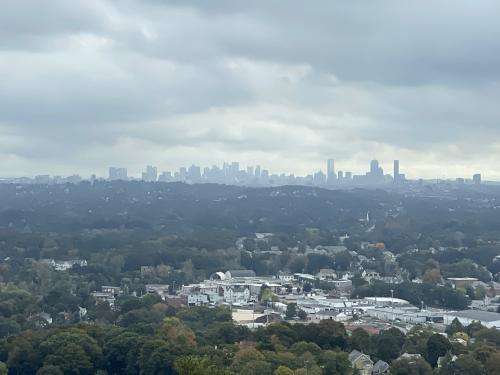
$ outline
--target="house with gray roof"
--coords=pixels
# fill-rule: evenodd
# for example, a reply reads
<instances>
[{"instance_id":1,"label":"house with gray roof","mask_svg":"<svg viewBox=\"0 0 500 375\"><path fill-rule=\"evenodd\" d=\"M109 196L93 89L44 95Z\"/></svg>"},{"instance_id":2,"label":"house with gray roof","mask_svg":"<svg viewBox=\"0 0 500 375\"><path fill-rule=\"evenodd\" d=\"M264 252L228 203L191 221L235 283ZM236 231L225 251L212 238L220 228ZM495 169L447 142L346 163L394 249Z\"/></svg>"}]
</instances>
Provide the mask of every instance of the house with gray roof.
<instances>
[{"instance_id":1,"label":"house with gray roof","mask_svg":"<svg viewBox=\"0 0 500 375\"><path fill-rule=\"evenodd\" d=\"M372 371L372 375L384 374L388 372L390 367L390 366L387 362L380 360L373 365Z\"/></svg>"},{"instance_id":2,"label":"house with gray roof","mask_svg":"<svg viewBox=\"0 0 500 375\"><path fill-rule=\"evenodd\" d=\"M370 357L370 356L356 350L354 350L349 354L348 359L351 363L352 367L357 370L360 375L371 375L373 367L373 362Z\"/></svg>"}]
</instances>

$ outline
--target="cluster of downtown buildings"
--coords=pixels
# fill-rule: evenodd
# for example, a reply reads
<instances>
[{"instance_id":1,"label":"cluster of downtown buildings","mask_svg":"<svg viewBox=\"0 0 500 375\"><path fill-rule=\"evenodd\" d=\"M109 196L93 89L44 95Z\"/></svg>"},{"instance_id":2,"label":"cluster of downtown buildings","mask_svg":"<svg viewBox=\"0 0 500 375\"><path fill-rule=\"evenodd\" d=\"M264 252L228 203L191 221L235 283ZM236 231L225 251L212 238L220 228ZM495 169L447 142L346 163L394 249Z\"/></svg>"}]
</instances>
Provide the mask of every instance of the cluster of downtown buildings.
<instances>
[{"instance_id":1,"label":"cluster of downtown buildings","mask_svg":"<svg viewBox=\"0 0 500 375\"><path fill-rule=\"evenodd\" d=\"M148 165L140 178L145 181L172 182L176 181L192 183L218 183L240 185L300 185L331 186L345 184L365 185L391 183L404 183L405 175L400 173L399 160L394 161L393 175L385 174L383 169L377 160L371 160L369 171L362 175L355 175L348 171L336 170L334 159L328 159L326 165L326 173L321 170L306 176L296 176L292 174L271 174L267 169L263 169L260 165L247 167L241 170L239 162L224 163L222 167L216 166L202 168L196 165L181 168L173 173L168 171L159 173L157 167ZM129 177L127 169L118 167L110 167L108 180L128 180L133 178Z\"/></svg>"},{"instance_id":2,"label":"cluster of downtown buildings","mask_svg":"<svg viewBox=\"0 0 500 375\"><path fill-rule=\"evenodd\" d=\"M195 165L188 167L182 167L176 171L159 171L157 167L148 165L139 177L130 176L127 167L110 167L106 180L113 181L128 181L167 182L204 183L214 183L232 185L259 186L269 186L292 185L330 187L341 186L366 186L395 184L401 185L407 182L405 174L400 173L400 160L394 160L392 174L385 173L378 160L371 160L368 172L364 174L355 175L350 171L337 170L334 159L327 159L325 172L321 170L305 176L296 176L295 174L273 173L259 165L242 168L239 162L224 162L222 166L202 167ZM67 183L76 184L86 180L77 174L65 177L45 175L6 179L0 179L0 182L9 182L31 184L63 184ZM477 185L481 183L481 174L474 174L473 179L458 178L454 181L459 184L473 183ZM95 175L90 176L90 181L103 180ZM432 182L441 182L441 180L433 180Z\"/></svg>"}]
</instances>

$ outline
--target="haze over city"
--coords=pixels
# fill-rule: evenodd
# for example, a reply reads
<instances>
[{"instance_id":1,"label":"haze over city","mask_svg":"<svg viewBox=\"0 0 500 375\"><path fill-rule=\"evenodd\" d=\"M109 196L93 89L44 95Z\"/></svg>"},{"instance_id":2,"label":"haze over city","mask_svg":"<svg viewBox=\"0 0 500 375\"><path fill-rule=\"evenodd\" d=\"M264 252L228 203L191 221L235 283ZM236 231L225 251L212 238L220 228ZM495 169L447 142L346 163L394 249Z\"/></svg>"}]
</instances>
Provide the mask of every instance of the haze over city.
<instances>
[{"instance_id":1,"label":"haze over city","mask_svg":"<svg viewBox=\"0 0 500 375\"><path fill-rule=\"evenodd\" d=\"M395 158L403 160L408 178L442 178L469 177L480 171L487 180L500 180L498 157L499 115L500 13L500 4L490 1L391 2L289 2L267 1L206 3L199 1L135 1L73 0L22 1L6 0L0 18L0 177L82 174L107 176L109 165L125 166L137 175L150 163L166 171L193 164L204 166L237 160L243 165L263 165L272 172L305 175L324 169L325 159L332 157L355 174L363 174L371 158L389 167Z\"/></svg>"},{"instance_id":2,"label":"haze over city","mask_svg":"<svg viewBox=\"0 0 500 375\"><path fill-rule=\"evenodd\" d=\"M469 0L301 0L0 0L0 375L500 375L500 0Z\"/></svg>"}]
</instances>

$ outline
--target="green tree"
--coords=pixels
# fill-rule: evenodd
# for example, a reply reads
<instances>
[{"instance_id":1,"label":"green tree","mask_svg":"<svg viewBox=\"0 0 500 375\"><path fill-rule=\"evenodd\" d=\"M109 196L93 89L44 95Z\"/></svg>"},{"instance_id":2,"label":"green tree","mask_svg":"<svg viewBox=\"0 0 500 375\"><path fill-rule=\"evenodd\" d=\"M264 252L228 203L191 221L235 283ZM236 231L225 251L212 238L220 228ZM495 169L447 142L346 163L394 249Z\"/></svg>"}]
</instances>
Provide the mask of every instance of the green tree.
<instances>
[{"instance_id":1,"label":"green tree","mask_svg":"<svg viewBox=\"0 0 500 375\"><path fill-rule=\"evenodd\" d=\"M266 304L274 299L273 298L274 295L271 289L269 288L265 288L263 292L259 301L262 303Z\"/></svg>"},{"instance_id":2,"label":"green tree","mask_svg":"<svg viewBox=\"0 0 500 375\"><path fill-rule=\"evenodd\" d=\"M441 375L487 375L486 371L482 363L478 361L470 354L469 354L459 356L457 360L446 363L441 369L439 373Z\"/></svg>"},{"instance_id":3,"label":"green tree","mask_svg":"<svg viewBox=\"0 0 500 375\"><path fill-rule=\"evenodd\" d=\"M243 368L239 374L242 375L271 375L272 373L272 369L270 364L266 362L261 360L256 360L258 361L251 361L246 364Z\"/></svg>"},{"instance_id":4,"label":"green tree","mask_svg":"<svg viewBox=\"0 0 500 375\"><path fill-rule=\"evenodd\" d=\"M417 325L410 330L407 335L406 340L402 352L413 353L417 353L425 357L427 353L427 341L435 332L431 329L424 326Z\"/></svg>"},{"instance_id":5,"label":"green tree","mask_svg":"<svg viewBox=\"0 0 500 375\"><path fill-rule=\"evenodd\" d=\"M38 347L41 337L31 332L24 332L12 340L8 347L8 353L7 364L8 368L13 370L17 374L32 374L36 372L36 369L40 367L42 363L42 356Z\"/></svg>"},{"instance_id":6,"label":"green tree","mask_svg":"<svg viewBox=\"0 0 500 375\"><path fill-rule=\"evenodd\" d=\"M39 369L36 373L36 375L64 375L64 373L62 369L60 367L52 365L45 365Z\"/></svg>"},{"instance_id":7,"label":"green tree","mask_svg":"<svg viewBox=\"0 0 500 375\"><path fill-rule=\"evenodd\" d=\"M295 303L291 303L289 304L288 304L286 309L285 316L287 320L291 320L297 317L297 304Z\"/></svg>"},{"instance_id":8,"label":"green tree","mask_svg":"<svg viewBox=\"0 0 500 375\"><path fill-rule=\"evenodd\" d=\"M231 365L231 370L239 374L245 367L248 363L253 362L261 362L265 360L264 355L255 349L256 348L243 348L238 351L235 355Z\"/></svg>"},{"instance_id":9,"label":"green tree","mask_svg":"<svg viewBox=\"0 0 500 375\"><path fill-rule=\"evenodd\" d=\"M91 337L82 330L73 328L50 335L45 341L41 342L39 349L41 354L45 356L44 364L50 364L59 367L65 372L72 371L76 373L82 370L92 370L95 364L100 363L102 356L102 352L100 347L95 339Z\"/></svg>"},{"instance_id":10,"label":"green tree","mask_svg":"<svg viewBox=\"0 0 500 375\"><path fill-rule=\"evenodd\" d=\"M141 338L138 334L131 332L124 332L105 343L103 347L105 367L109 374L133 374L137 373L137 359L142 342Z\"/></svg>"},{"instance_id":11,"label":"green tree","mask_svg":"<svg viewBox=\"0 0 500 375\"><path fill-rule=\"evenodd\" d=\"M324 375L347 375L351 373L351 364L348 359L348 354L345 352L338 352L329 350L322 353L320 357L319 362L323 370Z\"/></svg>"},{"instance_id":12,"label":"green tree","mask_svg":"<svg viewBox=\"0 0 500 375\"><path fill-rule=\"evenodd\" d=\"M173 340L183 344L184 345L193 347L196 346L196 338L194 332L188 327L181 322L179 318L175 317L168 317L164 319L162 324L159 329L159 334L163 337L168 340Z\"/></svg>"},{"instance_id":13,"label":"green tree","mask_svg":"<svg viewBox=\"0 0 500 375\"><path fill-rule=\"evenodd\" d=\"M140 374L155 374L159 368L159 366L163 366L165 362L167 362L166 358L161 357L162 348L166 347L167 343L165 340L155 337L146 340L143 344L140 351L138 359L138 365L140 370Z\"/></svg>"},{"instance_id":14,"label":"green tree","mask_svg":"<svg viewBox=\"0 0 500 375\"><path fill-rule=\"evenodd\" d=\"M450 336L458 332L465 332L465 328L457 318L454 318L452 322L446 329L446 333Z\"/></svg>"},{"instance_id":15,"label":"green tree","mask_svg":"<svg viewBox=\"0 0 500 375\"><path fill-rule=\"evenodd\" d=\"M300 320L302 321L306 321L308 316L306 312L304 310L300 309L299 308L298 314L297 314Z\"/></svg>"},{"instance_id":16,"label":"green tree","mask_svg":"<svg viewBox=\"0 0 500 375\"><path fill-rule=\"evenodd\" d=\"M291 352L292 352L298 356L299 356L307 352L308 352L314 355L315 356L317 356L321 353L321 349L317 344L309 342L301 341L294 344L290 347Z\"/></svg>"},{"instance_id":17,"label":"green tree","mask_svg":"<svg viewBox=\"0 0 500 375\"><path fill-rule=\"evenodd\" d=\"M93 364L83 348L72 342L68 342L63 346L57 348L49 355L45 358L45 364L54 366L59 368L66 374L77 374L89 372L93 368Z\"/></svg>"},{"instance_id":18,"label":"green tree","mask_svg":"<svg viewBox=\"0 0 500 375\"><path fill-rule=\"evenodd\" d=\"M485 365L486 373L489 375L500 375L500 365L499 367L500 359L500 352L499 354L498 352L493 354L486 360Z\"/></svg>"},{"instance_id":19,"label":"green tree","mask_svg":"<svg viewBox=\"0 0 500 375\"><path fill-rule=\"evenodd\" d=\"M285 366L279 366L273 373L273 375L294 375L294 371L289 368Z\"/></svg>"},{"instance_id":20,"label":"green tree","mask_svg":"<svg viewBox=\"0 0 500 375\"><path fill-rule=\"evenodd\" d=\"M354 349L364 353L370 353L370 344L371 340L370 336L367 331L359 327L353 330L349 340L349 345L351 349Z\"/></svg>"},{"instance_id":21,"label":"green tree","mask_svg":"<svg viewBox=\"0 0 500 375\"><path fill-rule=\"evenodd\" d=\"M181 357L175 360L174 368L179 375L220 375L229 374L226 370L218 368L206 357L192 356L184 356L186 357Z\"/></svg>"},{"instance_id":22,"label":"green tree","mask_svg":"<svg viewBox=\"0 0 500 375\"><path fill-rule=\"evenodd\" d=\"M380 333L376 340L377 346L377 357L389 363L400 355L403 345L405 341L405 336L399 329L395 328L391 328Z\"/></svg>"},{"instance_id":23,"label":"green tree","mask_svg":"<svg viewBox=\"0 0 500 375\"><path fill-rule=\"evenodd\" d=\"M418 358L416 359L400 359L393 361L391 365L390 370L391 375L432 375L432 368L427 361L422 358Z\"/></svg>"},{"instance_id":24,"label":"green tree","mask_svg":"<svg viewBox=\"0 0 500 375\"><path fill-rule=\"evenodd\" d=\"M474 338L475 338L477 342L487 343L488 344L492 344L498 347L500 347L500 331L494 328L484 328L474 333Z\"/></svg>"},{"instance_id":25,"label":"green tree","mask_svg":"<svg viewBox=\"0 0 500 375\"><path fill-rule=\"evenodd\" d=\"M437 361L439 357L443 356L451 349L451 345L447 338L440 334L434 334L430 336L427 342L427 349L426 358L429 363L434 367L437 365Z\"/></svg>"},{"instance_id":26,"label":"green tree","mask_svg":"<svg viewBox=\"0 0 500 375\"><path fill-rule=\"evenodd\" d=\"M482 363L486 363L492 355L498 354L498 350L494 347L489 345L485 345L479 344L480 345L476 345L472 353L475 359Z\"/></svg>"}]
</instances>

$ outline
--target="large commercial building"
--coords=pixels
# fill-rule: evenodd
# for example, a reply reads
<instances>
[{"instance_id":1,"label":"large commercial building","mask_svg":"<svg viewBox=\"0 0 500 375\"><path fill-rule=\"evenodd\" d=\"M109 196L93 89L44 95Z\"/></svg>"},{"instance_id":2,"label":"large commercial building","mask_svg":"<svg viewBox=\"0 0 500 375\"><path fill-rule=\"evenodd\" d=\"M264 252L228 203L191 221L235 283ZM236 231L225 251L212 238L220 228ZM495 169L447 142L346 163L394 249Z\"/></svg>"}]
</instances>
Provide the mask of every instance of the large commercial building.
<instances>
[{"instance_id":1,"label":"large commercial building","mask_svg":"<svg viewBox=\"0 0 500 375\"><path fill-rule=\"evenodd\" d=\"M109 180L127 180L128 178L127 168L110 167L109 170Z\"/></svg>"},{"instance_id":2,"label":"large commercial building","mask_svg":"<svg viewBox=\"0 0 500 375\"><path fill-rule=\"evenodd\" d=\"M158 174L157 172L157 168L153 166L148 165L146 168L146 171L142 173L142 180L147 181L157 181Z\"/></svg>"},{"instance_id":3,"label":"large commercial building","mask_svg":"<svg viewBox=\"0 0 500 375\"><path fill-rule=\"evenodd\" d=\"M327 177L328 183L331 183L336 180L335 166L334 159L328 159L327 162Z\"/></svg>"},{"instance_id":4,"label":"large commercial building","mask_svg":"<svg viewBox=\"0 0 500 375\"><path fill-rule=\"evenodd\" d=\"M399 160L394 160L394 176L393 174L394 182L396 183L400 182L400 165Z\"/></svg>"}]
</instances>

